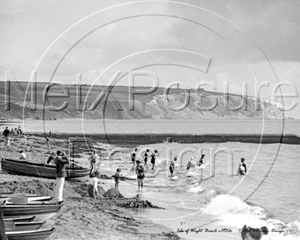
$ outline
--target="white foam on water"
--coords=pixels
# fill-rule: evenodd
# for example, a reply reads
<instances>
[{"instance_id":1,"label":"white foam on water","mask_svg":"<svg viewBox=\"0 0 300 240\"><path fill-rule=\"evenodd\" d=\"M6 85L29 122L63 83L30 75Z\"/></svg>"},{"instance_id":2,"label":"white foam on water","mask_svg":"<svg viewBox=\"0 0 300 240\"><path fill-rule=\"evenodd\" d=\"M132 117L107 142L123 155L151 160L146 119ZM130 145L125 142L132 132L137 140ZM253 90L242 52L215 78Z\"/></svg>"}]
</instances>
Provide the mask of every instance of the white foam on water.
<instances>
[{"instance_id":1,"label":"white foam on water","mask_svg":"<svg viewBox=\"0 0 300 240\"><path fill-rule=\"evenodd\" d=\"M286 224L277 219L266 219L266 214L263 208L256 206L251 206L244 202L239 198L235 196L221 194L213 198L202 210L204 214L215 216L219 220L218 224L223 226L236 227L241 229L245 224L254 228L259 228L263 226L267 226L269 230L269 234L262 239L285 239L289 240L300 239L300 224L298 220L291 223Z\"/></svg>"},{"instance_id":2,"label":"white foam on water","mask_svg":"<svg viewBox=\"0 0 300 240\"><path fill-rule=\"evenodd\" d=\"M188 189L187 191L188 193L197 194L201 192L203 192L203 188L201 186L197 185L195 186L194 186Z\"/></svg>"}]
</instances>

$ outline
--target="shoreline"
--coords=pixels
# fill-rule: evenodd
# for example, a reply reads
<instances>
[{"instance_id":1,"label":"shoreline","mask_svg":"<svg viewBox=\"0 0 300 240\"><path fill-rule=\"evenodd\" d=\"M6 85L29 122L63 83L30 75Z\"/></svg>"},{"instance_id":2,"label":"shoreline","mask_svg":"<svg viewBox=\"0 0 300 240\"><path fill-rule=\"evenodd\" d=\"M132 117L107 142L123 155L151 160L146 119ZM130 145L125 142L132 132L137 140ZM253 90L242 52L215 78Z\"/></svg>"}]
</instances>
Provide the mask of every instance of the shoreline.
<instances>
[{"instance_id":1,"label":"shoreline","mask_svg":"<svg viewBox=\"0 0 300 240\"><path fill-rule=\"evenodd\" d=\"M127 134L129 133L115 134L108 133L106 134L94 134L86 133L88 134L78 133L52 133L51 137L57 139L80 138L86 138L94 140L109 144L122 145L126 142L125 146L130 146L148 144L160 143L167 142L190 143L214 143L231 142L235 142L265 144L273 144L275 143L300 145L300 137L296 135L290 134L281 135L279 134L262 134L264 135L256 134L193 134L155 133L151 134L147 133L140 134L142 133ZM27 132L26 135L44 137L47 135L44 133L32 132Z\"/></svg>"},{"instance_id":2,"label":"shoreline","mask_svg":"<svg viewBox=\"0 0 300 240\"><path fill-rule=\"evenodd\" d=\"M154 222L149 219L137 217L134 211L118 205L115 200L110 200L92 199L87 197L86 183L80 182L66 181L64 188L64 205L60 211L53 217L47 220L45 227L55 227L55 232L50 236L49 240L64 240L77 239L81 240L104 239L129 239L144 240L153 239L166 240L164 239L177 240L182 239L170 228ZM0 175L0 188L10 190L16 192L31 193L35 193L42 196L52 196L55 180L51 179L8 174L1 170ZM27 154L34 154L32 159L26 161L43 162L43 158L48 157L47 153L48 149L43 138L35 136L29 136L25 144L21 138L13 138L10 147L1 147L1 157L17 159L18 149L23 148L28 150ZM53 148L67 150L67 144L63 141L52 138L50 141ZM100 186L106 191L110 189L113 185L113 179L104 180L99 178L98 186ZM126 199L133 197L121 188L121 193ZM111 146L100 145L107 155L108 150ZM147 200L146 197L141 200Z\"/></svg>"}]
</instances>

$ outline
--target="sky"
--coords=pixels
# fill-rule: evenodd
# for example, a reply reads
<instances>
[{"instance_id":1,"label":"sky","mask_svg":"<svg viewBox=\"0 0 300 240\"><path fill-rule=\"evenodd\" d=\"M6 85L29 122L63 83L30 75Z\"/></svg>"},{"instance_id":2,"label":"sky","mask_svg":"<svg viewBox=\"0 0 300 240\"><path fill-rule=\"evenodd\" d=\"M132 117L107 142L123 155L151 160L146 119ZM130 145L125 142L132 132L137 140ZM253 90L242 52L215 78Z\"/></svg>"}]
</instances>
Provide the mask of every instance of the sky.
<instances>
[{"instance_id":1,"label":"sky","mask_svg":"<svg viewBox=\"0 0 300 240\"><path fill-rule=\"evenodd\" d=\"M295 95L300 88L300 2L296 0L207 0L171 1L132 1L70 0L62 1L16 0L12 1L2 0L0 4L0 79L14 79L20 81L29 81L32 71L36 72L38 82L58 82L71 84L76 82L80 73L82 82L89 84L108 84L120 70L122 78L118 79L117 85L131 85L133 75L135 85L151 87L156 81L160 87L173 86L180 81L180 87L195 90L201 86L208 90L224 92L227 84L229 93L245 94L258 97L257 85L270 84L261 88L261 97L282 102L287 109L294 101L297 106L285 112L288 117L300 118L299 94ZM274 99L275 93L295 96Z\"/></svg>"}]
</instances>

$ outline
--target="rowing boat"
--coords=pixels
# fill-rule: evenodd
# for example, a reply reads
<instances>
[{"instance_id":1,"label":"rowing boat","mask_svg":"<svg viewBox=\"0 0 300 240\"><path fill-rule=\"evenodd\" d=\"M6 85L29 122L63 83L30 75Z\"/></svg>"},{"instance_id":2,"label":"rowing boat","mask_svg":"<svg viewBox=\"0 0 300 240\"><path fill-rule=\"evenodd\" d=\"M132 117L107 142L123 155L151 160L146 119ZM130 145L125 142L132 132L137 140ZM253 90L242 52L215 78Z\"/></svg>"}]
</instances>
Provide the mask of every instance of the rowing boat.
<instances>
[{"instance_id":1,"label":"rowing boat","mask_svg":"<svg viewBox=\"0 0 300 240\"><path fill-rule=\"evenodd\" d=\"M37 230L41 228L45 223L45 221L31 222L15 222L12 220L4 220L5 230L6 232L13 231L22 231Z\"/></svg>"},{"instance_id":2,"label":"rowing boat","mask_svg":"<svg viewBox=\"0 0 300 240\"><path fill-rule=\"evenodd\" d=\"M10 240L44 240L49 236L51 235L54 229L55 228L50 228L52 229L43 229L27 231L12 231L6 232L7 239Z\"/></svg>"},{"instance_id":3,"label":"rowing boat","mask_svg":"<svg viewBox=\"0 0 300 240\"><path fill-rule=\"evenodd\" d=\"M18 217L15 217L5 216L4 218L4 222L6 220L10 220L14 222L30 222L34 220L35 218L35 216Z\"/></svg>"},{"instance_id":4,"label":"rowing boat","mask_svg":"<svg viewBox=\"0 0 300 240\"><path fill-rule=\"evenodd\" d=\"M2 158L1 163L2 170L8 173L12 174L23 175L39 177L54 179L56 178L56 167L54 166L35 163L31 162L15 160L7 159L3 159ZM67 167L66 169L67 175L66 179L68 180L75 179L79 180L83 178L87 178L89 176L90 170L91 169L80 167L81 166L77 166L75 167Z\"/></svg>"},{"instance_id":5,"label":"rowing boat","mask_svg":"<svg viewBox=\"0 0 300 240\"><path fill-rule=\"evenodd\" d=\"M58 211L59 211L62 206L62 204L33 204L19 205L15 205L11 204L13 205L3 205L2 208L3 214L5 219L14 217L14 218L30 216L36 216L36 218L42 220L47 219L53 216Z\"/></svg>"}]
</instances>

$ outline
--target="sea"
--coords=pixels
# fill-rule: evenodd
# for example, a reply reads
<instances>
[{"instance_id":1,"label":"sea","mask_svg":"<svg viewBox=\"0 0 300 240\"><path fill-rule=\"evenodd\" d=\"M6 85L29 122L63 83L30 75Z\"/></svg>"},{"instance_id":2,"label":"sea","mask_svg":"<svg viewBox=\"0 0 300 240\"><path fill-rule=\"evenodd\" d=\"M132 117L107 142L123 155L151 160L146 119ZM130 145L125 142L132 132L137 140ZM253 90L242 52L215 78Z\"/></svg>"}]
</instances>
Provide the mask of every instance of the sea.
<instances>
[{"instance_id":1,"label":"sea","mask_svg":"<svg viewBox=\"0 0 300 240\"><path fill-rule=\"evenodd\" d=\"M165 209L149 209L136 211L136 216L141 219L148 219L171 228L185 239L241 239L240 230L245 225L256 227L267 226L270 232L265 239L300 239L300 146L284 144L263 144L232 142L216 143L184 144L175 142L143 145L138 146L140 157L147 148L152 152L155 148L160 153L154 170L148 169L144 183L144 191L137 191L136 182L130 180L120 183L120 189L125 191L128 197L138 195ZM27 120L13 124L20 125L26 132L95 133L139 133L143 134L168 133L224 133L245 134L249 133L258 134L292 134L300 136L300 120L266 120L260 119L238 120L225 119L203 120L98 120L67 119L52 121L39 121ZM120 160L112 163L101 165L105 171L113 171L116 167L120 167L124 176L135 178L134 173L130 167L129 155L121 152L119 156ZM205 153L204 165L187 170L186 165L191 158L198 160L200 155ZM243 176L236 175L240 158L245 158L248 168L248 173ZM174 156L178 157L175 174L171 178L168 169L169 163Z\"/></svg>"}]
</instances>

